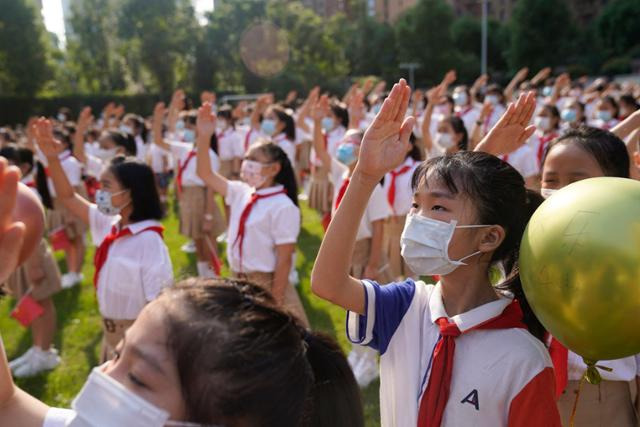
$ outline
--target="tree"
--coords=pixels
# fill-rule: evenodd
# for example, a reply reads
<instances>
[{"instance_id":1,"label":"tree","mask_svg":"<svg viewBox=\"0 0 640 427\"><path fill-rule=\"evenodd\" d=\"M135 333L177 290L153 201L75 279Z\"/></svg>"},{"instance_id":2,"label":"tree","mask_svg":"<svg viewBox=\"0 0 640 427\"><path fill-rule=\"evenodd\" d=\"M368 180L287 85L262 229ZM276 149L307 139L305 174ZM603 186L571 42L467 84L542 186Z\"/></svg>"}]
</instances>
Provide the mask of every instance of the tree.
<instances>
[{"instance_id":1,"label":"tree","mask_svg":"<svg viewBox=\"0 0 640 427\"><path fill-rule=\"evenodd\" d=\"M570 51L570 47L575 35L575 28L565 1L559 0L521 0L515 5L509 26L511 46L508 54L509 64L513 71L525 66L535 70L548 66L555 66L564 64Z\"/></svg>"},{"instance_id":2,"label":"tree","mask_svg":"<svg viewBox=\"0 0 640 427\"><path fill-rule=\"evenodd\" d=\"M456 54L451 32L451 27L454 21L453 9L443 0L420 0L414 7L407 10L397 21L395 26L400 62L419 62L421 66L416 73L416 80L418 85L431 85L439 82L448 69L455 68L456 62Z\"/></svg>"},{"instance_id":3,"label":"tree","mask_svg":"<svg viewBox=\"0 0 640 427\"><path fill-rule=\"evenodd\" d=\"M0 0L0 63L0 92L4 94L34 96L51 76L51 71L48 65L48 44L41 16L32 0Z\"/></svg>"},{"instance_id":4,"label":"tree","mask_svg":"<svg viewBox=\"0 0 640 427\"><path fill-rule=\"evenodd\" d=\"M640 2L637 0L615 0L608 3L601 13L596 22L596 26L597 34L606 52L610 55L625 55L633 48L640 45Z\"/></svg>"},{"instance_id":5,"label":"tree","mask_svg":"<svg viewBox=\"0 0 640 427\"><path fill-rule=\"evenodd\" d=\"M462 58L468 58L472 67L470 70L462 69L458 68L458 78L464 81L471 81L477 78L480 71L481 51L481 22L476 18L469 16L463 16L455 21L452 27L451 32L456 52L463 56L458 60L462 65L466 61ZM489 20L488 24L487 51L487 61L488 71L492 76L504 72L507 66L506 59L506 53L508 49L508 39L504 35L504 29L501 23L495 20Z\"/></svg>"}]
</instances>

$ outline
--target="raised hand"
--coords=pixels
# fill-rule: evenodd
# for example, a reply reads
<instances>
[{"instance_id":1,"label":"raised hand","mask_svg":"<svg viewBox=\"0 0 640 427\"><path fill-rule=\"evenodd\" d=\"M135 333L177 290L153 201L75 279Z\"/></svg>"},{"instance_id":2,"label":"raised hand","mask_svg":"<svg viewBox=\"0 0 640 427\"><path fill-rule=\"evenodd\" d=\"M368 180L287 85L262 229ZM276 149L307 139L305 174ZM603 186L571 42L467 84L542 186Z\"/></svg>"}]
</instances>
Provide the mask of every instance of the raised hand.
<instances>
[{"instance_id":1,"label":"raised hand","mask_svg":"<svg viewBox=\"0 0 640 427\"><path fill-rule=\"evenodd\" d=\"M154 127L155 127L162 124L166 110L165 104L162 102L157 102L154 108L153 115L153 123Z\"/></svg>"},{"instance_id":2,"label":"raised hand","mask_svg":"<svg viewBox=\"0 0 640 427\"><path fill-rule=\"evenodd\" d=\"M349 100L348 108L350 127L355 129L359 128L360 123L364 117L365 113L364 101L364 93L360 89L356 89L352 94Z\"/></svg>"},{"instance_id":3,"label":"raised hand","mask_svg":"<svg viewBox=\"0 0 640 427\"><path fill-rule=\"evenodd\" d=\"M297 92L296 90L290 90L285 99L285 104L290 104L294 102L297 98L298 93Z\"/></svg>"},{"instance_id":4,"label":"raised hand","mask_svg":"<svg viewBox=\"0 0 640 427\"><path fill-rule=\"evenodd\" d=\"M323 117L327 116L329 109L329 100L328 95L324 94L317 101L311 105L310 116L315 121L321 121Z\"/></svg>"},{"instance_id":5,"label":"raised hand","mask_svg":"<svg viewBox=\"0 0 640 427\"><path fill-rule=\"evenodd\" d=\"M534 92L522 93L516 102L510 104L505 112L498 121L476 147L474 151L483 151L495 155L499 155L511 153L521 147L524 142L532 135L535 130L535 126L529 124L536 108L536 102Z\"/></svg>"},{"instance_id":6,"label":"raised hand","mask_svg":"<svg viewBox=\"0 0 640 427\"><path fill-rule=\"evenodd\" d=\"M514 80L518 82L520 82L524 80L528 74L529 73L529 69L527 67L523 67L518 71L514 77Z\"/></svg>"},{"instance_id":7,"label":"raised hand","mask_svg":"<svg viewBox=\"0 0 640 427\"><path fill-rule=\"evenodd\" d=\"M84 133L90 126L94 119L94 118L91 114L91 108L87 106L82 109L78 117L77 122L77 131Z\"/></svg>"},{"instance_id":8,"label":"raised hand","mask_svg":"<svg viewBox=\"0 0 640 427\"><path fill-rule=\"evenodd\" d=\"M415 122L415 118L411 116L405 119L411 92L405 80L401 79L392 89L372 123L365 132L361 146L359 158L356 169L361 175L379 181L385 174L398 166L404 161L410 145L409 138Z\"/></svg>"},{"instance_id":9,"label":"raised hand","mask_svg":"<svg viewBox=\"0 0 640 427\"><path fill-rule=\"evenodd\" d=\"M549 77L551 73L551 69L550 67L546 67L542 69L532 78L531 82L534 86L538 84Z\"/></svg>"},{"instance_id":10,"label":"raised hand","mask_svg":"<svg viewBox=\"0 0 640 427\"><path fill-rule=\"evenodd\" d=\"M216 100L216 94L213 92L205 90L206 91L202 91L200 96L201 104L208 102L212 104L215 104ZM184 92L182 92L182 97L184 100Z\"/></svg>"},{"instance_id":11,"label":"raised hand","mask_svg":"<svg viewBox=\"0 0 640 427\"><path fill-rule=\"evenodd\" d=\"M445 75L443 79L442 84L443 84L447 87L453 83L457 79L457 75L455 70L449 70Z\"/></svg>"},{"instance_id":12,"label":"raised hand","mask_svg":"<svg viewBox=\"0 0 640 427\"><path fill-rule=\"evenodd\" d=\"M209 103L204 103L198 110L198 112L196 124L198 137L198 141L209 141L216 130L216 115L212 111L212 105Z\"/></svg>"},{"instance_id":13,"label":"raised hand","mask_svg":"<svg viewBox=\"0 0 640 427\"><path fill-rule=\"evenodd\" d=\"M119 120L124 114L125 113L125 109L124 105L120 104L113 110L113 114L115 118Z\"/></svg>"},{"instance_id":14,"label":"raised hand","mask_svg":"<svg viewBox=\"0 0 640 427\"><path fill-rule=\"evenodd\" d=\"M185 94L183 90L182 89L178 89L173 93L169 107L172 110L180 111L184 109L185 105Z\"/></svg>"},{"instance_id":15,"label":"raised hand","mask_svg":"<svg viewBox=\"0 0 640 427\"><path fill-rule=\"evenodd\" d=\"M24 223L13 220L13 213L16 202L20 173L17 167L9 165L6 159L0 157L0 193L2 196L0 199L0 260L0 283L5 282L18 265L25 234L25 227Z\"/></svg>"},{"instance_id":16,"label":"raised hand","mask_svg":"<svg viewBox=\"0 0 640 427\"><path fill-rule=\"evenodd\" d=\"M487 82L488 84L489 76L486 74L482 74L482 75L478 77L472 86L472 90L478 90L482 87L486 86Z\"/></svg>"},{"instance_id":17,"label":"raised hand","mask_svg":"<svg viewBox=\"0 0 640 427\"><path fill-rule=\"evenodd\" d=\"M53 131L53 127L51 121L43 117L38 119L33 126L33 130L37 144L41 151L47 159L57 158L58 154L63 150L63 144L54 138Z\"/></svg>"}]
</instances>

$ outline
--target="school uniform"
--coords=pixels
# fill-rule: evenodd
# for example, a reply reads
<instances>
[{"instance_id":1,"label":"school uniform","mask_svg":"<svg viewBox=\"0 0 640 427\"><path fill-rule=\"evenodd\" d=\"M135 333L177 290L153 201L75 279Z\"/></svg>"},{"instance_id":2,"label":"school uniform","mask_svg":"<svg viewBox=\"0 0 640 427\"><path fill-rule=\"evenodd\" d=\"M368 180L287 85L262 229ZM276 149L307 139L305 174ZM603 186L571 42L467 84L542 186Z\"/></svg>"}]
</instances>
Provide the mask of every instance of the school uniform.
<instances>
[{"instance_id":1,"label":"school uniform","mask_svg":"<svg viewBox=\"0 0 640 427\"><path fill-rule=\"evenodd\" d=\"M251 126L246 126L239 129L240 134L242 138L242 145L243 153L241 157L244 157L249 148L260 139L264 137L260 131L252 128Z\"/></svg>"},{"instance_id":2,"label":"school uniform","mask_svg":"<svg viewBox=\"0 0 640 427\"><path fill-rule=\"evenodd\" d=\"M282 185L277 185L267 188L257 190L240 181L229 181L225 201L230 208L230 215L228 233L227 258L234 276L248 280L269 290L272 288L277 259L276 254L276 245L296 244L300 229L300 210L287 195ZM288 283L284 299L284 306L308 325L308 321L298 295L292 285Z\"/></svg>"},{"instance_id":3,"label":"school uniform","mask_svg":"<svg viewBox=\"0 0 640 427\"><path fill-rule=\"evenodd\" d=\"M559 136L557 132L554 130L546 134L537 130L528 141L528 144L531 148L535 154L538 166L538 169L541 169L542 161L545 151L549 144L551 142Z\"/></svg>"},{"instance_id":4,"label":"school uniform","mask_svg":"<svg viewBox=\"0 0 640 427\"><path fill-rule=\"evenodd\" d=\"M608 121L606 121L599 119L592 120L589 124L589 126L597 128L604 130L611 131L619 122L620 121L614 118Z\"/></svg>"},{"instance_id":5,"label":"school uniform","mask_svg":"<svg viewBox=\"0 0 640 427\"><path fill-rule=\"evenodd\" d=\"M482 126L483 135L486 135L489 131L497 122L504 113L506 109L502 104L494 105L494 106L490 114L484 119Z\"/></svg>"},{"instance_id":6,"label":"school uniform","mask_svg":"<svg viewBox=\"0 0 640 427\"><path fill-rule=\"evenodd\" d=\"M163 240L161 223L152 219L133 223L123 227L119 227L120 215L109 216L99 212L96 205L91 205L89 212L89 223L93 242L98 248L95 259L96 271L94 278L99 309L103 322L103 345L102 360L108 360L117 344L122 338L127 328L131 325L145 305L156 297L162 289L173 284L173 269L168 250Z\"/></svg>"},{"instance_id":7,"label":"school uniform","mask_svg":"<svg viewBox=\"0 0 640 427\"><path fill-rule=\"evenodd\" d=\"M385 175L383 187L383 191L386 196L387 201L391 210L391 214L385 223L384 249L389 259L391 273L394 278L403 277L412 277L413 273L406 264L402 258L401 253L400 240L407 215L411 209L413 198L413 192L411 186L411 181L413 174L420 163L408 156L402 165Z\"/></svg>"},{"instance_id":8,"label":"school uniform","mask_svg":"<svg viewBox=\"0 0 640 427\"><path fill-rule=\"evenodd\" d=\"M391 210L382 187L379 183L375 188L370 198L366 208L365 213L359 225L357 233L350 274L354 277L363 279L364 271L369 261L370 256L373 232L373 222L385 220L391 216ZM332 216L334 215L345 194L349 181L349 168L336 160L332 158L330 180L334 189L332 208ZM378 275L379 280L384 281L392 281L392 274L384 250Z\"/></svg>"},{"instance_id":9,"label":"school uniform","mask_svg":"<svg viewBox=\"0 0 640 427\"><path fill-rule=\"evenodd\" d=\"M640 355L635 355L627 358L598 362L598 366L603 366L613 369L609 371L599 369L603 381L598 385L593 385L585 381L580 389L580 397L576 413L575 425L583 427L638 427L638 416L635 412L631 390L636 390L636 378L640 376ZM563 424L568 427L580 381L587 369L582 357L569 350L562 354L555 354L556 348L551 344L550 349L554 365L562 362L563 366L556 366L556 376L557 392L562 390L558 398L558 407Z\"/></svg>"},{"instance_id":10,"label":"school uniform","mask_svg":"<svg viewBox=\"0 0 640 427\"><path fill-rule=\"evenodd\" d=\"M536 154L530 146L524 144L513 152L501 156L500 158L504 161L508 163L513 167L526 179L539 173L540 169Z\"/></svg>"},{"instance_id":11,"label":"school uniform","mask_svg":"<svg viewBox=\"0 0 640 427\"><path fill-rule=\"evenodd\" d=\"M447 315L442 298L442 284L432 285L408 280L383 286L371 281L362 281L365 298L365 315L347 313L347 336L353 343L373 348L380 352L380 392L381 426L414 426L437 425L432 419L440 414L440 427L473 426L483 427L510 426L561 426L554 395L554 374L550 358L544 345L527 331L521 321L522 313L518 305L510 298L504 297L452 317ZM439 379L449 387L449 393L439 393ZM442 398L444 394L446 400L438 401L433 410L434 397ZM450 355L451 361L442 360Z\"/></svg>"},{"instance_id":12,"label":"school uniform","mask_svg":"<svg viewBox=\"0 0 640 427\"><path fill-rule=\"evenodd\" d=\"M281 133L272 138L272 142L279 146L285 153L291 164L292 168L295 168L296 162L296 147L295 142L288 139L284 133Z\"/></svg>"},{"instance_id":13,"label":"school uniform","mask_svg":"<svg viewBox=\"0 0 640 427\"><path fill-rule=\"evenodd\" d=\"M204 237L203 225L207 199L207 188L204 183L197 175L196 154L194 145L190 143L185 143L169 141L171 153L176 161L176 186L180 208L180 233L193 239L199 239ZM213 227L210 236L214 238L221 234L226 229L226 222L217 204L213 205ZM219 171L220 166L217 154L210 148L210 166L213 171Z\"/></svg>"},{"instance_id":14,"label":"school uniform","mask_svg":"<svg viewBox=\"0 0 640 427\"><path fill-rule=\"evenodd\" d=\"M147 156L147 152L149 148L149 144L145 143L145 142L141 135L135 135L134 138L136 146L136 158L142 161L145 161Z\"/></svg>"},{"instance_id":15,"label":"school uniform","mask_svg":"<svg viewBox=\"0 0 640 427\"><path fill-rule=\"evenodd\" d=\"M61 277L59 268L49 247L47 240L43 238L23 264L16 269L7 280L3 286L6 287L11 295L18 300L29 292L36 301L41 301L54 295L62 289L61 284ZM41 277L34 277L36 275Z\"/></svg>"},{"instance_id":16,"label":"school uniform","mask_svg":"<svg viewBox=\"0 0 640 427\"><path fill-rule=\"evenodd\" d=\"M309 196L309 206L321 213L327 213L332 211L332 196L335 190L332 186L331 181L329 177L331 168L323 165L320 160L316 157L314 149L311 150L310 161L312 166L311 171L311 182ZM338 145L342 142L346 131L345 127L339 126L327 133L323 133L325 146L332 160L335 156Z\"/></svg>"},{"instance_id":17,"label":"school uniform","mask_svg":"<svg viewBox=\"0 0 640 427\"><path fill-rule=\"evenodd\" d=\"M474 126L480 115L480 110L473 105L468 105L461 107L455 107L454 114L462 120L464 124L468 134L471 134Z\"/></svg>"},{"instance_id":18,"label":"school uniform","mask_svg":"<svg viewBox=\"0 0 640 427\"><path fill-rule=\"evenodd\" d=\"M243 158L245 152L243 144L243 137L232 127L228 127L228 128L217 133L218 145L218 153L220 161L220 174L228 179L232 177L233 173L232 167L234 159Z\"/></svg>"},{"instance_id":19,"label":"school uniform","mask_svg":"<svg viewBox=\"0 0 640 427\"><path fill-rule=\"evenodd\" d=\"M172 156L166 151L161 148L156 144L152 144L147 151L147 156L146 161L154 173L156 182L159 188L164 189L168 188L171 179L173 175L173 166L174 164Z\"/></svg>"}]
</instances>

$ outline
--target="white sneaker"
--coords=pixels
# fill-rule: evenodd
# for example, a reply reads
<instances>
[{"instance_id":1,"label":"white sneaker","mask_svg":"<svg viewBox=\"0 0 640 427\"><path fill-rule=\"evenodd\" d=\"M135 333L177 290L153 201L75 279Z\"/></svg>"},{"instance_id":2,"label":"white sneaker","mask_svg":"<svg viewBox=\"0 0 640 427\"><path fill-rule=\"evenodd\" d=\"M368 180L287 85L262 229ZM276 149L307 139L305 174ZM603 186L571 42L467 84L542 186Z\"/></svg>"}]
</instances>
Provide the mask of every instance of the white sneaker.
<instances>
[{"instance_id":1,"label":"white sneaker","mask_svg":"<svg viewBox=\"0 0 640 427\"><path fill-rule=\"evenodd\" d=\"M61 276L61 285L63 289L67 289L73 287L78 284L81 283L84 277L82 273L69 272Z\"/></svg>"},{"instance_id":2,"label":"white sneaker","mask_svg":"<svg viewBox=\"0 0 640 427\"><path fill-rule=\"evenodd\" d=\"M349 364L354 375L356 374L356 368L358 367L360 359L360 354L353 350L349 353L349 354L347 358Z\"/></svg>"},{"instance_id":3,"label":"white sneaker","mask_svg":"<svg viewBox=\"0 0 640 427\"><path fill-rule=\"evenodd\" d=\"M181 246L181 251L187 253L195 253L196 251L196 246L194 241L192 240L188 242Z\"/></svg>"},{"instance_id":4,"label":"white sneaker","mask_svg":"<svg viewBox=\"0 0 640 427\"><path fill-rule=\"evenodd\" d=\"M226 242L227 238L227 234L226 231L225 231L217 237L216 241L218 242L216 243L222 243Z\"/></svg>"},{"instance_id":5,"label":"white sneaker","mask_svg":"<svg viewBox=\"0 0 640 427\"><path fill-rule=\"evenodd\" d=\"M9 362L9 367L12 371L19 367L20 366L24 365L32 356L35 350L35 346L34 348L33 346L27 350L24 354Z\"/></svg>"},{"instance_id":6,"label":"white sneaker","mask_svg":"<svg viewBox=\"0 0 640 427\"><path fill-rule=\"evenodd\" d=\"M377 362L375 359L372 360L368 358L362 358L358 371L359 376L356 376L356 380L361 388L366 388L372 382L379 377L379 370Z\"/></svg>"},{"instance_id":7,"label":"white sneaker","mask_svg":"<svg viewBox=\"0 0 640 427\"><path fill-rule=\"evenodd\" d=\"M34 376L42 372L50 370L59 365L61 360L56 349L51 348L47 351L44 351L36 347L33 354L27 362L15 369L13 373L14 377L18 378Z\"/></svg>"}]
</instances>

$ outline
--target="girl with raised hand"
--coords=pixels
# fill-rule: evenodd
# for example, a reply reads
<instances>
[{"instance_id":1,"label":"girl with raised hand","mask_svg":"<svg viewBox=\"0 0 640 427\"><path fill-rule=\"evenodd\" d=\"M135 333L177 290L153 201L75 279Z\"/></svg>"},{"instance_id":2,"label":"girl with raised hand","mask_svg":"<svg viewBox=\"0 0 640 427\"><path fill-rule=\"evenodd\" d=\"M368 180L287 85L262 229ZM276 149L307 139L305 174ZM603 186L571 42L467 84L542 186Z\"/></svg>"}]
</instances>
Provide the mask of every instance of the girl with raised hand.
<instances>
[{"instance_id":1,"label":"girl with raised hand","mask_svg":"<svg viewBox=\"0 0 640 427\"><path fill-rule=\"evenodd\" d=\"M173 283L173 270L167 247L163 240L163 228L159 222L162 212L151 169L146 165L132 158L115 157L100 177L101 189L96 195L96 204L91 203L74 191L63 170L58 155L62 143L53 136L51 122L41 118L34 126L38 146L48 161L50 176L57 193L58 201L73 215L90 228L93 241L96 246L94 282L100 313L103 319L103 340L102 361L110 359L115 347L146 304L154 299L162 288L169 286Z\"/></svg>"},{"instance_id":2,"label":"girl with raised hand","mask_svg":"<svg viewBox=\"0 0 640 427\"><path fill-rule=\"evenodd\" d=\"M234 276L246 279L268 289L280 305L289 310L305 325L309 324L298 294L289 281L289 275L300 229L300 211L298 207L296 181L292 166L283 150L272 142L255 143L246 154L241 167L241 181L231 181L219 174L211 167L209 142L216 126L216 117L212 113L210 104L206 103L198 111L197 131L197 174L211 190L221 195L229 207L227 258Z\"/></svg>"},{"instance_id":3,"label":"girl with raised hand","mask_svg":"<svg viewBox=\"0 0 640 427\"><path fill-rule=\"evenodd\" d=\"M544 331L527 304L517 271L518 247L527 222L540 200L539 196L527 191L522 178L511 166L497 158L483 153L461 152L427 161L418 168L414 176L414 209L409 216L402 237L403 257L418 275L439 274L442 280L434 286L410 280L385 286L351 277L348 273L358 225L370 197L382 176L402 162L406 154L414 117L405 118L410 91L402 79L393 89L363 139L359 160L346 193L324 239L312 273L312 289L318 295L348 310L347 329L351 340L377 349L381 354L381 416L383 425L453 426L468 425L505 426L560 426L554 399L554 381L550 358L541 340ZM494 263L502 263L509 279L496 288L489 282L489 270Z\"/></svg>"},{"instance_id":4,"label":"girl with raised hand","mask_svg":"<svg viewBox=\"0 0 640 427\"><path fill-rule=\"evenodd\" d=\"M177 141L174 134L168 134L167 139L163 137L162 128L165 109L163 103L158 103L154 109L153 124L153 131L154 143L160 148L172 154L176 166L176 186L180 215L180 233L194 240L197 263L198 276L211 278L217 276L211 265L212 252L217 250L215 243L218 236L224 232L226 225L222 212L216 202L214 191L208 188L196 173L196 153L195 140L197 136L196 127L196 114L195 109L184 116L185 122L186 142ZM210 167L218 172L220 167L219 159L216 153L217 147L217 141L215 133L209 135L208 145L210 154ZM170 111L169 114L175 116L175 111ZM175 110L175 106L171 106L171 110ZM169 128L174 127L170 124Z\"/></svg>"},{"instance_id":5,"label":"girl with raised hand","mask_svg":"<svg viewBox=\"0 0 640 427\"><path fill-rule=\"evenodd\" d=\"M92 371L84 386L72 403L73 410L49 407L16 387L12 382L0 339L0 425L27 427L102 426L159 427L171 426L178 427L217 426L240 427L363 427L363 413L359 392L344 356L332 339L306 331L290 314L281 311L270 294L260 287L244 281L189 279L167 290L145 307L118 347L115 357Z\"/></svg>"},{"instance_id":6,"label":"girl with raised hand","mask_svg":"<svg viewBox=\"0 0 640 427\"><path fill-rule=\"evenodd\" d=\"M235 119L233 118L231 106L225 104L217 111L217 129L216 136L218 143L218 151L220 159L220 174L229 179L239 179L240 167L241 161L244 154L243 137L236 129Z\"/></svg>"},{"instance_id":7,"label":"girl with raised hand","mask_svg":"<svg viewBox=\"0 0 640 427\"><path fill-rule=\"evenodd\" d=\"M550 143L559 136L560 122L560 114L555 105L549 104L544 104L538 111L534 118L534 123L536 127L536 131L530 140L529 143L535 154L537 161L538 168L540 168L545 150Z\"/></svg>"}]
</instances>

